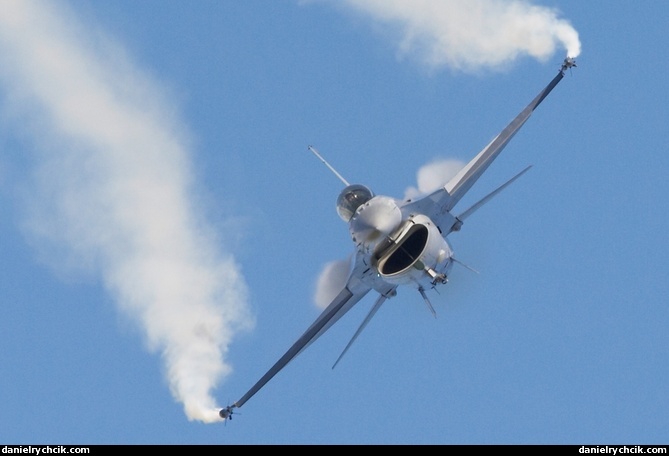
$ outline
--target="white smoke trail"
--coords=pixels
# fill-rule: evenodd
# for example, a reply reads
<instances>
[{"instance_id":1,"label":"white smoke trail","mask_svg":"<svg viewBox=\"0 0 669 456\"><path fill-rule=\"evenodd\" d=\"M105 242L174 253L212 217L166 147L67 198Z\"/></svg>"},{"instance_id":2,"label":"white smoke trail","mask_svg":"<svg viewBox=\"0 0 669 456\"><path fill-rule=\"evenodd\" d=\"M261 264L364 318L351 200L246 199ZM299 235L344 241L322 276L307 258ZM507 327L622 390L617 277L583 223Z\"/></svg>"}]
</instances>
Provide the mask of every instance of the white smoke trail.
<instances>
[{"instance_id":1,"label":"white smoke trail","mask_svg":"<svg viewBox=\"0 0 669 456\"><path fill-rule=\"evenodd\" d=\"M345 5L356 12L365 14L377 22L389 27L388 31L399 34L398 45L401 55L414 57L431 67L447 66L464 71L472 71L482 68L501 68L521 56L526 55L543 61L553 54L558 46L562 46L570 57L577 57L581 49L578 33L565 19L559 18L556 9L534 5L528 0L327 0L337 6Z\"/></svg>"},{"instance_id":2,"label":"white smoke trail","mask_svg":"<svg viewBox=\"0 0 669 456\"><path fill-rule=\"evenodd\" d=\"M188 419L208 422L219 421L212 391L232 369L224 360L230 341L238 331L250 328L254 324L247 308L247 288L233 256L220 250L220 243L196 207L187 146L180 124L169 114L173 111L156 88L156 84L128 61L120 48L97 33L87 32L63 4L54 1L2 0L0 19L0 84L11 107L4 113L31 127L29 133L40 156L33 196L33 215L28 226L47 247L69 254L69 260L92 265L123 310L140 324L151 350L162 353L171 393L183 406Z\"/></svg>"}]
</instances>

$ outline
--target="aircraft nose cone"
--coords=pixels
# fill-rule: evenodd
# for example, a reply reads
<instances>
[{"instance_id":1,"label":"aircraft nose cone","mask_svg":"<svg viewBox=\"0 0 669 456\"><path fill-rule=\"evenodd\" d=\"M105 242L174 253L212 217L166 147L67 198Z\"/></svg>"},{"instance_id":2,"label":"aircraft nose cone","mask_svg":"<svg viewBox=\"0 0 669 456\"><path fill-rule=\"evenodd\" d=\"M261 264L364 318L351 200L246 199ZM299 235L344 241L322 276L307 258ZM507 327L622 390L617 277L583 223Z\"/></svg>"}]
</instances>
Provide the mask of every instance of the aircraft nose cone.
<instances>
[{"instance_id":1,"label":"aircraft nose cone","mask_svg":"<svg viewBox=\"0 0 669 456\"><path fill-rule=\"evenodd\" d=\"M361 205L356 212L350 221L350 229L352 237L358 241L373 242L391 233L401 223L401 212L393 198L378 196Z\"/></svg>"}]
</instances>

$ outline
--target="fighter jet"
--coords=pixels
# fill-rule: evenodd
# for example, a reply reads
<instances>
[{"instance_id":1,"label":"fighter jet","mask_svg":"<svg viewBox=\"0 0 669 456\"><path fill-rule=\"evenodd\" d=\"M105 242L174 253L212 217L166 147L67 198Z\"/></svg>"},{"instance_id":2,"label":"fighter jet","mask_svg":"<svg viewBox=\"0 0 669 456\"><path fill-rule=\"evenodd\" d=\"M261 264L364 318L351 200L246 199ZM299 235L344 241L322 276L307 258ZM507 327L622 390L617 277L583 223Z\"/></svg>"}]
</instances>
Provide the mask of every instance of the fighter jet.
<instances>
[{"instance_id":1,"label":"fighter jet","mask_svg":"<svg viewBox=\"0 0 669 456\"><path fill-rule=\"evenodd\" d=\"M456 205L494 161L539 105L564 77L566 70L576 66L574 59L567 56L558 73L542 91L482 150L446 184L431 193L414 200L400 200L388 196L376 195L366 185L349 183L311 146L307 147L346 185L337 198L336 208L339 215L347 224L355 248L352 266L345 285L318 317L285 353L238 401L220 410L219 415L224 420L231 419L235 409L240 408L293 359L320 336L373 289L378 296L370 311L336 362L337 363L386 300L396 296L399 286L416 288L434 315L435 312L424 290L447 284L449 274L457 260L447 239L448 234L459 231L469 216L527 171L527 167L472 206L456 214L453 212Z\"/></svg>"}]
</instances>

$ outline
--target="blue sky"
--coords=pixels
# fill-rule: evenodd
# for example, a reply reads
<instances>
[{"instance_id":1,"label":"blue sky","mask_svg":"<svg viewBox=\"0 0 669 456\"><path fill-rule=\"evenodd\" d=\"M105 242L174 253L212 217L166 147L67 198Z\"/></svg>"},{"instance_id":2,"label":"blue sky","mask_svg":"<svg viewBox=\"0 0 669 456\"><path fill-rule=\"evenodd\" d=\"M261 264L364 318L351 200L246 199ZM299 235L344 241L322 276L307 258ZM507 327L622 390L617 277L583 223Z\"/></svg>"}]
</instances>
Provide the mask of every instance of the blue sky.
<instances>
[{"instance_id":1,"label":"blue sky","mask_svg":"<svg viewBox=\"0 0 669 456\"><path fill-rule=\"evenodd\" d=\"M532 1L562 26L534 30L550 41L537 51L524 33L518 41L489 36L482 18L459 31L471 32L464 41L439 41L423 21L408 42L401 21L385 21L389 6L373 12L375 1L83 1L7 2L0 23L0 256L0 366L0 444L667 444L669 351L667 180L668 121L666 2ZM367 184L378 194L402 197L422 166L444 159L468 161L556 75L565 53L564 24L576 30L582 48L577 63L462 202L472 203L531 163L533 169L469 219L461 231L449 237L458 258L481 273L455 267L448 285L430 296L438 317L434 319L417 292L407 288L385 304L334 371L331 367L374 301L369 295L245 404L231 423L213 422L209 409L237 401L319 315L312 298L324 264L346 258L354 248L334 206L342 183L306 149L312 143L348 181ZM438 1L424 1L402 17L418 17ZM491 40L502 45L490 54L478 51Z\"/></svg>"}]
</instances>

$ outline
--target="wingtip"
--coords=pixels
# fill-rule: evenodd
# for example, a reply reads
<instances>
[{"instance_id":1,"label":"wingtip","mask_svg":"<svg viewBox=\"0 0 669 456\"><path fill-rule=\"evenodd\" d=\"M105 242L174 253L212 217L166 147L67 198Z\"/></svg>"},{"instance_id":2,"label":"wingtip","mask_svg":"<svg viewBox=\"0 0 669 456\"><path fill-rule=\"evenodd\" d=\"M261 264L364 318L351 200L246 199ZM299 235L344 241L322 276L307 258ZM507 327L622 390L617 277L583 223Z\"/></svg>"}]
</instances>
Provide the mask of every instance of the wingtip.
<instances>
[{"instance_id":1,"label":"wingtip","mask_svg":"<svg viewBox=\"0 0 669 456\"><path fill-rule=\"evenodd\" d=\"M574 57L567 56L564 60L562 65L561 66L561 72L565 72L566 70L577 66L576 62Z\"/></svg>"}]
</instances>

